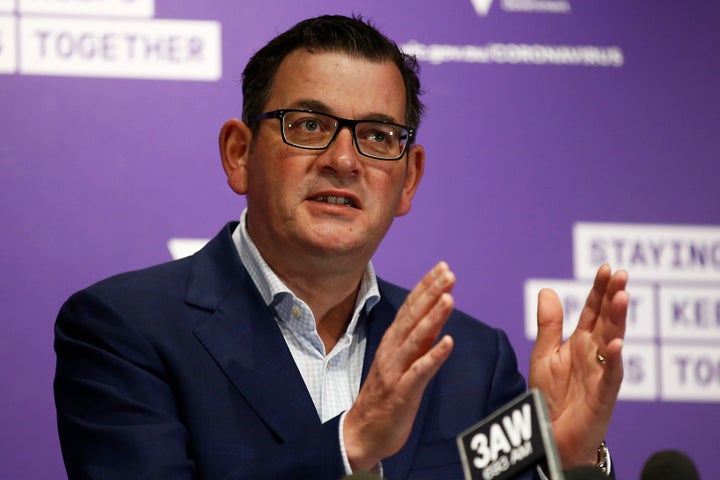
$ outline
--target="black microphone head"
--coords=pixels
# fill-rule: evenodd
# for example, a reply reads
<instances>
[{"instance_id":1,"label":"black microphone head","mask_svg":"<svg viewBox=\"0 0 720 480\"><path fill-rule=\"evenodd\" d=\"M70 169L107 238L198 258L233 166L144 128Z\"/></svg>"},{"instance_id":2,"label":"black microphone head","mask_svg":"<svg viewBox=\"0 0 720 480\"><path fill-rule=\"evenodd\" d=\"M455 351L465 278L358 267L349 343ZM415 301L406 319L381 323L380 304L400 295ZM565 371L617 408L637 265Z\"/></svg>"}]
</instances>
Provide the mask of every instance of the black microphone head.
<instances>
[{"instance_id":1,"label":"black microphone head","mask_svg":"<svg viewBox=\"0 0 720 480\"><path fill-rule=\"evenodd\" d=\"M588 466L582 466L573 468L565 472L565 480L608 480L609 477L602 471L596 467Z\"/></svg>"},{"instance_id":2,"label":"black microphone head","mask_svg":"<svg viewBox=\"0 0 720 480\"><path fill-rule=\"evenodd\" d=\"M654 453L646 462L641 473L641 480L701 480L698 471L693 461L685 454L677 450L665 450Z\"/></svg>"},{"instance_id":3,"label":"black microphone head","mask_svg":"<svg viewBox=\"0 0 720 480\"><path fill-rule=\"evenodd\" d=\"M353 473L344 477L339 480L382 480L382 478L379 474L370 472L360 472L356 473Z\"/></svg>"}]
</instances>

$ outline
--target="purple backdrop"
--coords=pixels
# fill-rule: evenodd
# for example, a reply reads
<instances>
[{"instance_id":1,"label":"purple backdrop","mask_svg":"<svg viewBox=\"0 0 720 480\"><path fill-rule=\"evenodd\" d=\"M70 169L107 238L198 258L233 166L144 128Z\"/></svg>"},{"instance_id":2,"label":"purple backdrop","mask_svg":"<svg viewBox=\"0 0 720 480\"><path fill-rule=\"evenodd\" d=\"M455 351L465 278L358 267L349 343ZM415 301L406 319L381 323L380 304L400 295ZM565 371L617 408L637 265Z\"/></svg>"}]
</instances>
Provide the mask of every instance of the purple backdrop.
<instances>
[{"instance_id":1,"label":"purple backdrop","mask_svg":"<svg viewBox=\"0 0 720 480\"><path fill-rule=\"evenodd\" d=\"M54 422L52 326L59 306L70 293L110 274L169 260L169 238L209 238L225 221L237 219L245 202L227 188L217 152L216 135L225 119L241 115L240 73L249 56L267 40L304 17L324 13L360 13L374 20L386 34L420 53L428 113L418 135L428 154L427 172L411 213L397 221L374 261L383 277L410 287L439 259L447 260L457 273L456 302L460 308L508 332L525 373L532 344L525 332L523 287L532 278L574 279L572 228L575 222L720 226L720 55L720 4L709 0L696 2L593 0L477 0L365 2L224 0L105 1L104 17L86 19L87 12L49 12L41 26L32 9L41 1L0 1L0 199L4 241L0 259L5 331L0 340L0 479L59 479L65 476ZM607 439L622 480L637 478L643 462L653 451L673 447L689 451L706 479L720 476L713 436L720 414L720 318L713 319L705 344L710 360L702 372L708 395L689 401L623 399L619 404ZM114 23L109 13L123 6L154 7L122 25L145 39L162 18L210 25L202 51L182 37L155 56L172 57L149 78L154 66L136 64L149 49L132 51L116 37L81 36L84 21L109 30ZM220 78L189 78L213 69L192 69L192 55L212 63L212 52L222 53ZM717 281L706 284L719 290L720 253L706 262ZM81 6L90 2L63 0L56 4ZM212 27L222 34L213 45Z\"/></svg>"}]
</instances>

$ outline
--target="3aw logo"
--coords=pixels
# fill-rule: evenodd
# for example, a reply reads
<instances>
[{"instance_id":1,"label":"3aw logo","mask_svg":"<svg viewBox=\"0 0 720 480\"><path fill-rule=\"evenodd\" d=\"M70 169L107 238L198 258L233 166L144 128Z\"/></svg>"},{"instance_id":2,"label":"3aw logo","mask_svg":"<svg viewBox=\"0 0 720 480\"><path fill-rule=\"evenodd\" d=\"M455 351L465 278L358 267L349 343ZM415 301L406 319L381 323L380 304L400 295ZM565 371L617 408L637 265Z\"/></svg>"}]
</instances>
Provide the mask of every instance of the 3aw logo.
<instances>
[{"instance_id":1,"label":"3aw logo","mask_svg":"<svg viewBox=\"0 0 720 480\"><path fill-rule=\"evenodd\" d=\"M477 14L481 16L485 16L487 15L492 4L493 0L471 0L472 3Z\"/></svg>"},{"instance_id":2,"label":"3aw logo","mask_svg":"<svg viewBox=\"0 0 720 480\"><path fill-rule=\"evenodd\" d=\"M539 464L544 464L550 480L555 480L563 478L556 444L552 436L548 411L543 397L539 390L533 388L517 397L472 427L459 434L456 438L466 480L509 480Z\"/></svg>"}]
</instances>

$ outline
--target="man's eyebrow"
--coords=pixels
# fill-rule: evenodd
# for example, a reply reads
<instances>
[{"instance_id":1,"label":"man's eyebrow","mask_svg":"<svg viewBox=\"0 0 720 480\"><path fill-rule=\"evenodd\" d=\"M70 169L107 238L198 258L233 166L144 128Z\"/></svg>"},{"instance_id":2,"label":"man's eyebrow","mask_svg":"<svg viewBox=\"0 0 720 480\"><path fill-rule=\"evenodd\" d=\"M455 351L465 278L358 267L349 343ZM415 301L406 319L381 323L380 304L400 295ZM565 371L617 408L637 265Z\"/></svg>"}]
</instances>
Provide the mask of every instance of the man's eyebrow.
<instances>
[{"instance_id":1,"label":"man's eyebrow","mask_svg":"<svg viewBox=\"0 0 720 480\"><path fill-rule=\"evenodd\" d=\"M330 113L330 109L329 106L322 102L317 100L306 99L302 99L294 102L290 105L291 108L295 108L315 111L325 113Z\"/></svg>"},{"instance_id":2,"label":"man's eyebrow","mask_svg":"<svg viewBox=\"0 0 720 480\"><path fill-rule=\"evenodd\" d=\"M363 118L363 120L367 120L380 121L398 124L400 123L394 118L388 115L381 113L370 113Z\"/></svg>"},{"instance_id":3,"label":"man's eyebrow","mask_svg":"<svg viewBox=\"0 0 720 480\"><path fill-rule=\"evenodd\" d=\"M290 108L294 108L310 110L320 113L324 113L332 115L336 114L333 109L323 102L318 100L306 99L301 99L291 104ZM373 112L365 115L357 120L381 121L393 123L400 123L394 118L386 114L377 112Z\"/></svg>"}]
</instances>

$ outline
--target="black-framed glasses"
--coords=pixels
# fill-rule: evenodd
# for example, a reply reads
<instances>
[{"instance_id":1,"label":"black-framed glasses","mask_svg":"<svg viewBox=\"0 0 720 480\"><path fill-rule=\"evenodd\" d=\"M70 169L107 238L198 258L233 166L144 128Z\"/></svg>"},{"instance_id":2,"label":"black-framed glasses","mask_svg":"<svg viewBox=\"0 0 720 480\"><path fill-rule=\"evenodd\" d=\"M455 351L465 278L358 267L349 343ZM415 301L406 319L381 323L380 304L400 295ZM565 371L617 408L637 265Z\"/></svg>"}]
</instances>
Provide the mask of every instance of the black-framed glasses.
<instances>
[{"instance_id":1,"label":"black-framed glasses","mask_svg":"<svg viewBox=\"0 0 720 480\"><path fill-rule=\"evenodd\" d=\"M332 144L343 127L348 127L352 132L355 145L359 153L364 156L381 160L393 161L401 159L415 139L416 130L410 127L390 122L375 120L352 120L310 110L294 109L283 109L263 113L249 120L253 122L273 118L280 120L282 138L285 143L295 147L312 150L324 150Z\"/></svg>"}]
</instances>

